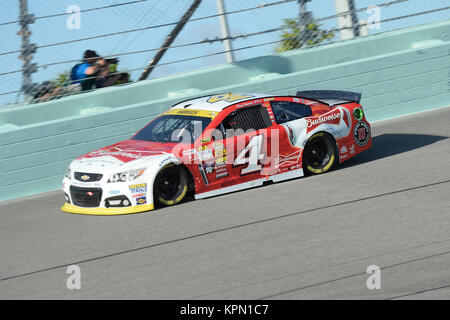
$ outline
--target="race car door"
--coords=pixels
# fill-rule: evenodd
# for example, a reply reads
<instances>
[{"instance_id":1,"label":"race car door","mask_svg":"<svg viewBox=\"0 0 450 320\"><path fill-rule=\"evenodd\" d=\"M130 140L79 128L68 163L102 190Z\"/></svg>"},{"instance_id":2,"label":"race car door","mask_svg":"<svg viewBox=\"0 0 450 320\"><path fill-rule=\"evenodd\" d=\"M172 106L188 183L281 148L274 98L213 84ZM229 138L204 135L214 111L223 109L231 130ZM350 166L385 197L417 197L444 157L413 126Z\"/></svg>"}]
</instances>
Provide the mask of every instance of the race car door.
<instances>
[{"instance_id":1,"label":"race car door","mask_svg":"<svg viewBox=\"0 0 450 320\"><path fill-rule=\"evenodd\" d=\"M272 133L271 129L272 125L267 109L260 104L236 109L226 116L218 126L216 132L208 147L213 151L215 161L205 165L204 171L202 174L209 185L207 189L212 190L226 187L247 182L264 177L266 173L263 169L271 167L271 153Z\"/></svg>"}]
</instances>

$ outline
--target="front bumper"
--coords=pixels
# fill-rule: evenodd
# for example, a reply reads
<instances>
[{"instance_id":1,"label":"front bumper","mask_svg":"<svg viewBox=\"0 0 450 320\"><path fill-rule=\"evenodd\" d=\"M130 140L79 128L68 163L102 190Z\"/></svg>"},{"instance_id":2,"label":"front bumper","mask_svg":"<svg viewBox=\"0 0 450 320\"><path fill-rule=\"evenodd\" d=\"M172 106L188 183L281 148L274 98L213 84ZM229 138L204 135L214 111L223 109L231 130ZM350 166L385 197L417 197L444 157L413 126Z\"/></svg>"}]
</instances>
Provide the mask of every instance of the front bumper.
<instances>
[{"instance_id":1,"label":"front bumper","mask_svg":"<svg viewBox=\"0 0 450 320\"><path fill-rule=\"evenodd\" d=\"M154 206L152 196L152 192L147 188L147 184L143 178L137 182L129 183L119 183L111 184L101 181L90 183L85 183L78 181L65 178L63 181L63 190L66 200L65 204L61 207L61 211L79 214L94 215L117 215L137 213L153 210ZM120 201L127 202L123 204ZM113 201L117 203L112 204Z\"/></svg>"},{"instance_id":2,"label":"front bumper","mask_svg":"<svg viewBox=\"0 0 450 320\"><path fill-rule=\"evenodd\" d=\"M62 211L71 213L91 215L119 215L136 213L153 210L155 205L151 204L141 205L136 206L122 207L114 207L106 208L100 207L92 208L84 207L80 207L67 203L65 203L61 208Z\"/></svg>"}]
</instances>

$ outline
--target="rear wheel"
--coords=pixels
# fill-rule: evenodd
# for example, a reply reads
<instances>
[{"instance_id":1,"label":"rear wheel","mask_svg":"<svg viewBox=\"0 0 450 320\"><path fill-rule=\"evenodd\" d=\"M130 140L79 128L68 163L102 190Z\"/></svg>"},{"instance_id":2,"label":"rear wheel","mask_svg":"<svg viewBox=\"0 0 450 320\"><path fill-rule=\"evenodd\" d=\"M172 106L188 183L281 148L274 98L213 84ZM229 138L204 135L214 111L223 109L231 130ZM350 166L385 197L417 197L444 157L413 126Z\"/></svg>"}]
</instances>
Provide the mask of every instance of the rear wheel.
<instances>
[{"instance_id":1,"label":"rear wheel","mask_svg":"<svg viewBox=\"0 0 450 320\"><path fill-rule=\"evenodd\" d=\"M154 187L154 198L157 203L161 205L169 206L174 205L179 203L183 200L186 195L188 188L188 176L186 170L182 166L178 166L174 164L168 164L160 170L155 180Z\"/></svg>"},{"instance_id":2,"label":"rear wheel","mask_svg":"<svg viewBox=\"0 0 450 320\"><path fill-rule=\"evenodd\" d=\"M323 132L319 132L311 136L306 145L303 152L303 168L306 174L319 174L324 173L330 170L334 163L336 159L336 149L334 140L331 136Z\"/></svg>"}]
</instances>

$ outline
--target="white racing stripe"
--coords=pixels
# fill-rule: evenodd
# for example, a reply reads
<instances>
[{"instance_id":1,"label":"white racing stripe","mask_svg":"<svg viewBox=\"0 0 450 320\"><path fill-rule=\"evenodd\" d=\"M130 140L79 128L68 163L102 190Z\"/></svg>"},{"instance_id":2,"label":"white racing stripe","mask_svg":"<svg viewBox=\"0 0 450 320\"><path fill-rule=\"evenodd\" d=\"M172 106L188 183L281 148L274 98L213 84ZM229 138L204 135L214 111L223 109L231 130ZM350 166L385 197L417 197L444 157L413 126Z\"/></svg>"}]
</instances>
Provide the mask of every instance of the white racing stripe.
<instances>
[{"instance_id":1,"label":"white racing stripe","mask_svg":"<svg viewBox=\"0 0 450 320\"><path fill-rule=\"evenodd\" d=\"M263 178L231 186L211 191L198 194L195 195L195 199L201 199L228 193L238 191L255 187L263 185L264 182L267 181L279 182L280 181L287 180L304 176L303 169L295 170L274 175L267 178Z\"/></svg>"}]
</instances>

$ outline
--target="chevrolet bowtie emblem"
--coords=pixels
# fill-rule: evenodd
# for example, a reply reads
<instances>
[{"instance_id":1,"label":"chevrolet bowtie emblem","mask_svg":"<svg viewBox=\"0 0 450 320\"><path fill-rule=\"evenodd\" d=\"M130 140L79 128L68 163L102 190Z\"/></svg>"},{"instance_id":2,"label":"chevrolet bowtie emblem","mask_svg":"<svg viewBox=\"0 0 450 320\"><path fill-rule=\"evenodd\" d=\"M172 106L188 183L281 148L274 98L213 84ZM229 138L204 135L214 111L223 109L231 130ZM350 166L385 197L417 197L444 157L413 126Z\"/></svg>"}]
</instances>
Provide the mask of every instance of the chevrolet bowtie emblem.
<instances>
[{"instance_id":1,"label":"chevrolet bowtie emblem","mask_svg":"<svg viewBox=\"0 0 450 320\"><path fill-rule=\"evenodd\" d=\"M88 180L91 178L87 175L83 175L82 177L81 175L81 179L84 181Z\"/></svg>"}]
</instances>

